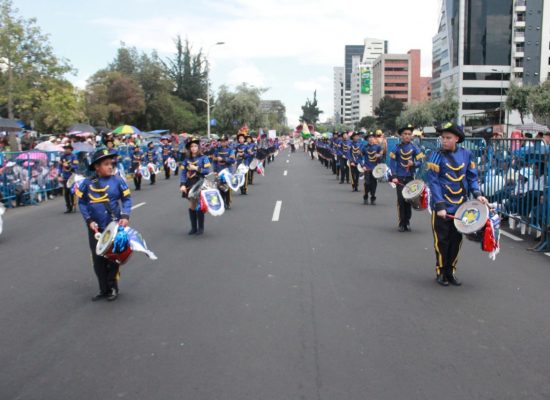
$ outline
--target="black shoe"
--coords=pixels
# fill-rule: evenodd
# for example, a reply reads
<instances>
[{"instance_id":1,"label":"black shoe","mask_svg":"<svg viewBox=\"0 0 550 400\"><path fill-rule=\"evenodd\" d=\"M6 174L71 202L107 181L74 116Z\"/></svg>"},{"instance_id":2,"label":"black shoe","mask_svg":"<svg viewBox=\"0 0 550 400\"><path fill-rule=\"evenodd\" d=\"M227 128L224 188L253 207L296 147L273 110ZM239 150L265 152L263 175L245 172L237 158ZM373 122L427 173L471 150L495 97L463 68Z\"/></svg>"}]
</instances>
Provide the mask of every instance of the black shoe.
<instances>
[{"instance_id":1,"label":"black shoe","mask_svg":"<svg viewBox=\"0 0 550 400\"><path fill-rule=\"evenodd\" d=\"M107 296L107 301L115 301L118 297L118 290L113 288L114 289L111 289Z\"/></svg>"},{"instance_id":2,"label":"black shoe","mask_svg":"<svg viewBox=\"0 0 550 400\"><path fill-rule=\"evenodd\" d=\"M92 297L91 301L94 302L105 299L107 298L108 294L100 292L99 293Z\"/></svg>"},{"instance_id":3,"label":"black shoe","mask_svg":"<svg viewBox=\"0 0 550 400\"><path fill-rule=\"evenodd\" d=\"M410 232L411 230L410 225L406 225L405 227L405 231Z\"/></svg>"},{"instance_id":4,"label":"black shoe","mask_svg":"<svg viewBox=\"0 0 550 400\"><path fill-rule=\"evenodd\" d=\"M226 210L230 210L231 208L231 204L226 204Z\"/></svg>"},{"instance_id":5,"label":"black shoe","mask_svg":"<svg viewBox=\"0 0 550 400\"><path fill-rule=\"evenodd\" d=\"M344 184L344 182L342 181L340 181L339 184Z\"/></svg>"},{"instance_id":6,"label":"black shoe","mask_svg":"<svg viewBox=\"0 0 550 400\"><path fill-rule=\"evenodd\" d=\"M66 214L72 213L72 209L68 209L63 213Z\"/></svg>"},{"instance_id":7,"label":"black shoe","mask_svg":"<svg viewBox=\"0 0 550 400\"><path fill-rule=\"evenodd\" d=\"M447 278L444 274L438 274L436 278L436 282L441 285L444 286L449 286L449 282Z\"/></svg>"},{"instance_id":8,"label":"black shoe","mask_svg":"<svg viewBox=\"0 0 550 400\"><path fill-rule=\"evenodd\" d=\"M199 228L196 233L197 236L203 235L204 231L204 229Z\"/></svg>"},{"instance_id":9,"label":"black shoe","mask_svg":"<svg viewBox=\"0 0 550 400\"><path fill-rule=\"evenodd\" d=\"M195 235L198 231L197 229L193 228L188 232L188 235Z\"/></svg>"},{"instance_id":10,"label":"black shoe","mask_svg":"<svg viewBox=\"0 0 550 400\"><path fill-rule=\"evenodd\" d=\"M398 231L401 232L405 232L406 228L403 226L399 226Z\"/></svg>"},{"instance_id":11,"label":"black shoe","mask_svg":"<svg viewBox=\"0 0 550 400\"><path fill-rule=\"evenodd\" d=\"M458 279L455 274L451 274L446 277L446 278L449 283L454 286L461 286L462 284L463 283L459 280Z\"/></svg>"},{"instance_id":12,"label":"black shoe","mask_svg":"<svg viewBox=\"0 0 550 400\"><path fill-rule=\"evenodd\" d=\"M368 199L364 199L363 203L364 205L368 205Z\"/></svg>"},{"instance_id":13,"label":"black shoe","mask_svg":"<svg viewBox=\"0 0 550 400\"><path fill-rule=\"evenodd\" d=\"M371 199L371 205L376 205L376 199Z\"/></svg>"}]
</instances>

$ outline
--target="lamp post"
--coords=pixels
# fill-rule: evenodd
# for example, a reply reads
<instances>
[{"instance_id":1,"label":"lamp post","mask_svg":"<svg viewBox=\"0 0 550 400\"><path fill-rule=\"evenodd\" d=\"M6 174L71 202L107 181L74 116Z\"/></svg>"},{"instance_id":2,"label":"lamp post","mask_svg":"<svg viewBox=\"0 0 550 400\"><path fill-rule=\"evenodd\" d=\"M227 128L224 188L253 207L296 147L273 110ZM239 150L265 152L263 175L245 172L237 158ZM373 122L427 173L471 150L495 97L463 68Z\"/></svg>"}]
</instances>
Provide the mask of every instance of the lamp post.
<instances>
[{"instance_id":1,"label":"lamp post","mask_svg":"<svg viewBox=\"0 0 550 400\"><path fill-rule=\"evenodd\" d=\"M496 72L500 72L501 74L500 97L499 116L499 125L502 125L502 117L503 97L503 80L504 70L499 71L496 69L491 69L491 71Z\"/></svg>"},{"instance_id":2,"label":"lamp post","mask_svg":"<svg viewBox=\"0 0 550 400\"><path fill-rule=\"evenodd\" d=\"M211 45L208 50L206 57L206 67L207 89L207 96L206 100L199 98L197 100L206 104L207 108L207 136L209 140L211 136L211 131L210 108L211 110L210 102L211 98L210 93L209 70L209 64L208 57L209 59L210 50L215 46L224 45L226 42L218 42Z\"/></svg>"}]
</instances>

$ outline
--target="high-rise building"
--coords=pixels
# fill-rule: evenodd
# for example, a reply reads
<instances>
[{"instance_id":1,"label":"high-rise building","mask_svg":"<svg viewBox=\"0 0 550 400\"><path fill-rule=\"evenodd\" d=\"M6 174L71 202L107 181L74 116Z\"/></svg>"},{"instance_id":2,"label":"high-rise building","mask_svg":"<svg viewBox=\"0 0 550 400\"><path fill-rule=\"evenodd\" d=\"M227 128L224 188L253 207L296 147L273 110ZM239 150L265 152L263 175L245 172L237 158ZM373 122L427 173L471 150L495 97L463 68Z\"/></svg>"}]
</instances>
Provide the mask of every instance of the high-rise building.
<instances>
[{"instance_id":1,"label":"high-rise building","mask_svg":"<svg viewBox=\"0 0 550 400\"><path fill-rule=\"evenodd\" d=\"M459 123L468 125L470 117L496 119L501 122L505 122L504 106L511 79L520 84L537 84L547 79L550 69L550 2L543 0L453 0L442 0L442 5L438 31L433 40L433 57L432 98L441 98L446 90L454 91L459 101Z\"/></svg>"},{"instance_id":2,"label":"high-rise building","mask_svg":"<svg viewBox=\"0 0 550 400\"><path fill-rule=\"evenodd\" d=\"M364 39L364 50L361 58L357 57L352 57L352 68L350 92L351 102L351 123L356 125L364 116L373 116L372 73L373 62L382 55L387 53L388 42L383 40L370 38Z\"/></svg>"},{"instance_id":3,"label":"high-rise building","mask_svg":"<svg viewBox=\"0 0 550 400\"><path fill-rule=\"evenodd\" d=\"M345 45L345 56L344 97L344 124L348 125L352 125L352 101L351 97L352 89L352 84L351 79L353 67L354 64L358 64L361 60L363 55L364 49L364 45Z\"/></svg>"},{"instance_id":4,"label":"high-rise building","mask_svg":"<svg viewBox=\"0 0 550 400\"><path fill-rule=\"evenodd\" d=\"M419 49L414 49L405 54L384 54L374 61L372 71L373 103L373 107L376 108L383 97L388 96L398 99L407 105L423 101L427 99L429 91L425 84L427 78L420 77L421 69L421 54Z\"/></svg>"},{"instance_id":5,"label":"high-rise building","mask_svg":"<svg viewBox=\"0 0 550 400\"><path fill-rule=\"evenodd\" d=\"M334 124L344 124L345 107L344 100L345 94L345 71L344 67L334 67L333 82L333 89L334 93L333 97L334 105Z\"/></svg>"}]
</instances>

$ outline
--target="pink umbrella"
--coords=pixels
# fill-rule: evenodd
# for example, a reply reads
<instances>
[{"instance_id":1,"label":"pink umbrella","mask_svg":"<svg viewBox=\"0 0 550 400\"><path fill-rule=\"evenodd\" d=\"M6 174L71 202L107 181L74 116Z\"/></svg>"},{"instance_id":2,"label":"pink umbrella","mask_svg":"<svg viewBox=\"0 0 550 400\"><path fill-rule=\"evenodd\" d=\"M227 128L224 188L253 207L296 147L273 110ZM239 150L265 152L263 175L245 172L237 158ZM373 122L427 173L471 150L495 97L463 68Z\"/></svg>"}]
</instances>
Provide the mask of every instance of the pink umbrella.
<instances>
[{"instance_id":1,"label":"pink umbrella","mask_svg":"<svg viewBox=\"0 0 550 400\"><path fill-rule=\"evenodd\" d=\"M38 160L47 161L48 157L46 153L39 152L33 151L35 152L31 152L23 153L21 154L16 157L17 160Z\"/></svg>"}]
</instances>

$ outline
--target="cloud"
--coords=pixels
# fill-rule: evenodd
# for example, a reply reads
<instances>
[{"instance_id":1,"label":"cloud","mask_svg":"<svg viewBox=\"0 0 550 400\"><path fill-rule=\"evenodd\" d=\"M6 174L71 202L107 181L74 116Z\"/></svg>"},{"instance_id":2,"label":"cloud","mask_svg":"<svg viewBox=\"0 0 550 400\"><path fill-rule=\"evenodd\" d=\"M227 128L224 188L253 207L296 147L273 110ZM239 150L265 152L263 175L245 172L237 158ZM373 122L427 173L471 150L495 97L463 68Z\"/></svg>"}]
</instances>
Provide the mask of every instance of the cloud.
<instances>
[{"instance_id":1,"label":"cloud","mask_svg":"<svg viewBox=\"0 0 550 400\"><path fill-rule=\"evenodd\" d=\"M266 83L266 80L264 75L256 66L252 65L242 65L235 68L228 73L227 82L228 84L236 86L245 83L258 87L264 87Z\"/></svg>"},{"instance_id":2,"label":"cloud","mask_svg":"<svg viewBox=\"0 0 550 400\"><path fill-rule=\"evenodd\" d=\"M312 93L315 91L320 92L325 92L332 91L332 80L325 76L323 76L316 78L302 81L298 81L294 82L293 87L298 90L301 91Z\"/></svg>"}]
</instances>

